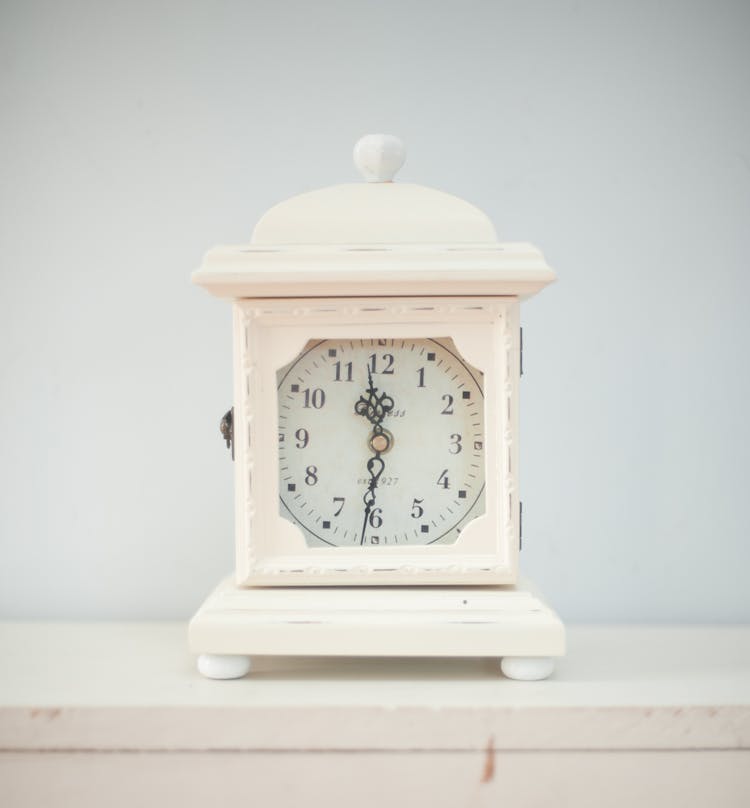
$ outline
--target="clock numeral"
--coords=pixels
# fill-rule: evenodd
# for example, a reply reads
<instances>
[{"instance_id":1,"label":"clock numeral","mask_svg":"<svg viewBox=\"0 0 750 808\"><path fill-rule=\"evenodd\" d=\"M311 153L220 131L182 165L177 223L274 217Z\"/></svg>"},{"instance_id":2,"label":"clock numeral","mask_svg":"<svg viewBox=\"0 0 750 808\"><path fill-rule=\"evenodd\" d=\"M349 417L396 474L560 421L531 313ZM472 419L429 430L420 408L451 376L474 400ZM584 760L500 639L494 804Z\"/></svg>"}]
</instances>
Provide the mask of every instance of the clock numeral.
<instances>
[{"instance_id":1,"label":"clock numeral","mask_svg":"<svg viewBox=\"0 0 750 808\"><path fill-rule=\"evenodd\" d=\"M325 403L325 392L319 388L312 390L310 388L306 388L303 392L304 398L303 408L310 408L321 409Z\"/></svg>"},{"instance_id":2,"label":"clock numeral","mask_svg":"<svg viewBox=\"0 0 750 808\"><path fill-rule=\"evenodd\" d=\"M369 356L369 368L372 373L375 374L379 373L383 375L393 375L394 356L391 354L383 354L381 358L383 363L382 370L378 370L378 366L379 364L377 355L374 353Z\"/></svg>"},{"instance_id":3,"label":"clock numeral","mask_svg":"<svg viewBox=\"0 0 750 808\"><path fill-rule=\"evenodd\" d=\"M353 362L349 362L343 363L343 375L342 372L342 361L338 361L334 363L335 373L334 381L340 381L353 382Z\"/></svg>"},{"instance_id":4,"label":"clock numeral","mask_svg":"<svg viewBox=\"0 0 750 808\"><path fill-rule=\"evenodd\" d=\"M417 372L419 380L417 387L420 388L424 388L425 386L424 380L425 368L418 368Z\"/></svg>"},{"instance_id":5,"label":"clock numeral","mask_svg":"<svg viewBox=\"0 0 750 808\"><path fill-rule=\"evenodd\" d=\"M304 449L308 445L309 439L309 434L307 430L302 428L296 430L295 437L297 440L296 444L295 444L298 449Z\"/></svg>"},{"instance_id":6,"label":"clock numeral","mask_svg":"<svg viewBox=\"0 0 750 808\"><path fill-rule=\"evenodd\" d=\"M462 450L462 435L453 433L450 437L451 441L449 451L452 454L459 454Z\"/></svg>"},{"instance_id":7,"label":"clock numeral","mask_svg":"<svg viewBox=\"0 0 750 808\"><path fill-rule=\"evenodd\" d=\"M412 504L411 517L417 519L423 516L424 512L424 508L420 505L423 503L424 499L420 499L414 498Z\"/></svg>"},{"instance_id":8,"label":"clock numeral","mask_svg":"<svg viewBox=\"0 0 750 808\"><path fill-rule=\"evenodd\" d=\"M450 488L450 485L448 476L448 469L444 469L438 479L436 484L440 487L446 489Z\"/></svg>"},{"instance_id":9,"label":"clock numeral","mask_svg":"<svg viewBox=\"0 0 750 808\"><path fill-rule=\"evenodd\" d=\"M343 509L345 502L345 497L334 497L333 500L334 506L336 503L340 503L338 510L335 511L333 515L335 516L339 516Z\"/></svg>"},{"instance_id":10,"label":"clock numeral","mask_svg":"<svg viewBox=\"0 0 750 808\"><path fill-rule=\"evenodd\" d=\"M441 414L446 415L450 415L454 414L453 405L453 396L449 394L442 395L442 400L447 403L441 413Z\"/></svg>"},{"instance_id":11,"label":"clock numeral","mask_svg":"<svg viewBox=\"0 0 750 808\"><path fill-rule=\"evenodd\" d=\"M318 470L315 465L309 465L306 469L305 483L310 486L314 486L318 481L318 475L317 477Z\"/></svg>"},{"instance_id":12,"label":"clock numeral","mask_svg":"<svg viewBox=\"0 0 750 808\"><path fill-rule=\"evenodd\" d=\"M371 527L376 529L382 527L383 521L381 514L383 508L377 507L372 510L369 516L368 522Z\"/></svg>"}]
</instances>

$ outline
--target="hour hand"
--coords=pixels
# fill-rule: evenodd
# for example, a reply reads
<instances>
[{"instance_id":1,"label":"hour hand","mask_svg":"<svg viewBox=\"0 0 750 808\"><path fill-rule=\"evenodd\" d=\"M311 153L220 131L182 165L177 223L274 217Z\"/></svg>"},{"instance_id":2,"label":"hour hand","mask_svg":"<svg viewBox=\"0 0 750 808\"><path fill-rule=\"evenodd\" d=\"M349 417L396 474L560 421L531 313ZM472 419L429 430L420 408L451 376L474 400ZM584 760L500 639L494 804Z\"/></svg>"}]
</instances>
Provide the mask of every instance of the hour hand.
<instances>
[{"instance_id":1,"label":"hour hand","mask_svg":"<svg viewBox=\"0 0 750 808\"><path fill-rule=\"evenodd\" d=\"M365 394L361 395L355 404L354 409L356 414L366 417L369 422L375 426L380 425L385 417L394 407L394 401L388 394L384 393L378 394L378 389L374 387L371 373L369 365L367 369L368 375L368 388Z\"/></svg>"}]
</instances>

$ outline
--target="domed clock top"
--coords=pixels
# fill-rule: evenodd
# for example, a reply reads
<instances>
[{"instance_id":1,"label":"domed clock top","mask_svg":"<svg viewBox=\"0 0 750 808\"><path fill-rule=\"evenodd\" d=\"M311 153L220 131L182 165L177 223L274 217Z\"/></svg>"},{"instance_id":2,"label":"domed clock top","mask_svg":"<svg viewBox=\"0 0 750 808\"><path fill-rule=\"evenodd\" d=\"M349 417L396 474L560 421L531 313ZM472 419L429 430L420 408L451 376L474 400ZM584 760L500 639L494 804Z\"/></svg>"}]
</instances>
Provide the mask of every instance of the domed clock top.
<instances>
[{"instance_id":1,"label":"domed clock top","mask_svg":"<svg viewBox=\"0 0 750 808\"><path fill-rule=\"evenodd\" d=\"M392 180L406 157L401 141L391 135L366 135L354 148L355 163L366 181L331 186L292 197L272 207L258 222L248 245L216 247L205 255L202 266L193 275L193 281L220 297L257 296L287 296L303 293L309 277L313 294L356 294L517 294L525 298L556 279L540 251L527 243L500 243L490 219L480 209L459 197L425 186Z\"/></svg>"},{"instance_id":2,"label":"domed clock top","mask_svg":"<svg viewBox=\"0 0 750 808\"><path fill-rule=\"evenodd\" d=\"M331 245L480 244L493 245L497 240L494 228L487 216L473 205L455 196L416 184L393 182L394 175L404 162L405 152L400 140L388 135L369 135L359 140L354 150L355 163L366 183L339 185L299 195L283 202L269 210L256 226L251 243L259 245Z\"/></svg>"}]
</instances>

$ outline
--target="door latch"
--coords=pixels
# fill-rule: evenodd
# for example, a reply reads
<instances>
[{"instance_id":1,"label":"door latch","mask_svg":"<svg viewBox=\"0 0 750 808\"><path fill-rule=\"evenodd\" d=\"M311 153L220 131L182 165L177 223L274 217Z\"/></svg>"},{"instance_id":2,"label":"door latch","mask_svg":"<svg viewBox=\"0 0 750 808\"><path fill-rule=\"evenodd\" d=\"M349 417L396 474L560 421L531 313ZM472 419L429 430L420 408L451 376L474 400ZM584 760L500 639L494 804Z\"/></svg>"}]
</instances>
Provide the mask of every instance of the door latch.
<instances>
[{"instance_id":1,"label":"door latch","mask_svg":"<svg viewBox=\"0 0 750 808\"><path fill-rule=\"evenodd\" d=\"M233 407L222 417L220 424L220 431L222 436L226 443L227 448L231 449L232 460L234 460L234 442L233 419Z\"/></svg>"}]
</instances>

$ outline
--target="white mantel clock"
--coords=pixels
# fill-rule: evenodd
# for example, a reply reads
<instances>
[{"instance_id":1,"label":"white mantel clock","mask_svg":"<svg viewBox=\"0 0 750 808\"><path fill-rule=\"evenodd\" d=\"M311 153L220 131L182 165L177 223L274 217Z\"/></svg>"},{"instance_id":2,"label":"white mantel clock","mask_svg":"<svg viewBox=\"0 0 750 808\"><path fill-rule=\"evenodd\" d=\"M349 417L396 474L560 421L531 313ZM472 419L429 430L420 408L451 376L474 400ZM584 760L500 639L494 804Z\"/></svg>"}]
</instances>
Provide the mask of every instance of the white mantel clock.
<instances>
[{"instance_id":1,"label":"white mantel clock","mask_svg":"<svg viewBox=\"0 0 750 808\"><path fill-rule=\"evenodd\" d=\"M470 203L430 188L392 181L405 156L397 138L375 134L358 141L354 159L366 181L302 194L272 208L257 224L250 245L212 249L192 279L215 295L232 301L234 316L234 407L222 424L236 463L236 571L208 597L190 624L190 642L202 674L218 679L245 675L253 655L490 656L501 658L506 677L544 679L564 652L564 629L559 619L517 575L521 535L518 477L518 395L520 372L519 303L555 279L540 252L527 244L499 243L489 219Z\"/></svg>"}]
</instances>

